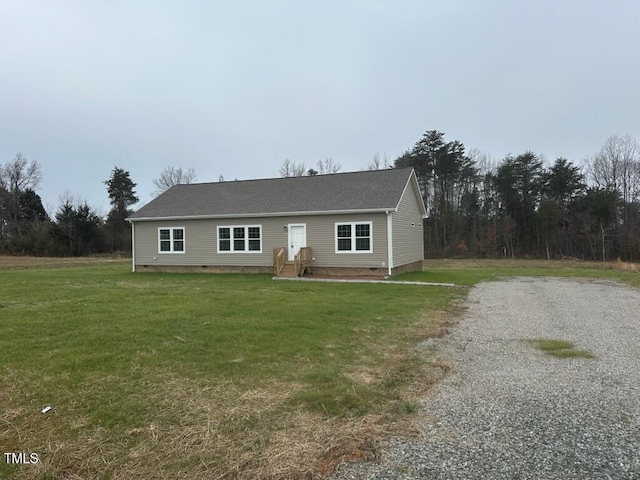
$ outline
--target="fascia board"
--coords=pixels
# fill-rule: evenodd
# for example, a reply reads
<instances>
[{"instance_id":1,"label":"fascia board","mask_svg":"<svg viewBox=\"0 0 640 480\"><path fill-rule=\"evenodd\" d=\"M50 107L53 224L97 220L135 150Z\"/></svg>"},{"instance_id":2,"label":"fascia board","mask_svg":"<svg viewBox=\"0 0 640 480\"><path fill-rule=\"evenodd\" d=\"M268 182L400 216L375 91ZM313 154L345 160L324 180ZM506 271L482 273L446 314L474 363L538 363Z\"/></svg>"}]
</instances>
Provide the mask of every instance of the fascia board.
<instances>
[{"instance_id":1,"label":"fascia board","mask_svg":"<svg viewBox=\"0 0 640 480\"><path fill-rule=\"evenodd\" d=\"M156 217L143 217L135 218L129 217L125 219L130 222L145 221L164 221L187 220L221 219L244 218L284 217L301 216L339 215L350 214L384 213L390 210L397 211L395 207L389 207L387 208L348 210L318 211L284 212L264 213L223 214L215 215L190 215L180 216L180 215Z\"/></svg>"}]
</instances>

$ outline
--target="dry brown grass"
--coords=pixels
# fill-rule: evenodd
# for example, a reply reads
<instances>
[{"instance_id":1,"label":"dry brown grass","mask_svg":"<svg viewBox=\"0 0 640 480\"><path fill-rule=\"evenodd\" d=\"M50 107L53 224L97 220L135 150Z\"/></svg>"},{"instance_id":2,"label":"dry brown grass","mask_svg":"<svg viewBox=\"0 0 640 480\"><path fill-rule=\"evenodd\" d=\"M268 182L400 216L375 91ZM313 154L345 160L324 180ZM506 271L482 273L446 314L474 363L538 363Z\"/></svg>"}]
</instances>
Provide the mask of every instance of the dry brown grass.
<instances>
[{"instance_id":1,"label":"dry brown grass","mask_svg":"<svg viewBox=\"0 0 640 480\"><path fill-rule=\"evenodd\" d=\"M481 259L469 258L467 259L426 259L424 262L424 269L453 267L462 269L469 268L555 268L559 269L563 268L580 267L602 267L603 262L588 261L572 258L553 260L525 258L485 258Z\"/></svg>"},{"instance_id":2,"label":"dry brown grass","mask_svg":"<svg viewBox=\"0 0 640 480\"><path fill-rule=\"evenodd\" d=\"M542 259L520 258L470 259L428 259L424 261L424 269L453 267L462 269L469 268L504 268L509 269L513 268L554 269L579 268L610 269L627 272L640 272L640 264L631 262L623 262L620 258L607 262L582 260L575 258L554 259L550 260Z\"/></svg>"},{"instance_id":3,"label":"dry brown grass","mask_svg":"<svg viewBox=\"0 0 640 480\"><path fill-rule=\"evenodd\" d=\"M636 273L640 273L640 264L631 262L627 262L623 261L619 258L618 258L612 262L606 264L608 268L619 271Z\"/></svg>"},{"instance_id":4,"label":"dry brown grass","mask_svg":"<svg viewBox=\"0 0 640 480\"><path fill-rule=\"evenodd\" d=\"M69 257L43 257L21 256L0 255L0 271L5 270L35 269L48 268L77 267L103 265L130 264L131 259L126 257L114 256Z\"/></svg>"},{"instance_id":5,"label":"dry brown grass","mask_svg":"<svg viewBox=\"0 0 640 480\"><path fill-rule=\"evenodd\" d=\"M18 478L36 479L41 475L55 472L56 478L75 479L97 478L95 472L104 472L115 479L182 478L197 480L214 479L262 480L319 478L331 473L340 462L347 460L371 460L376 458L378 441L386 435L416 435L420 433L412 424L417 419L388 412L349 418L330 418L302 409L282 409L290 392L290 385L265 385L263 389L244 390L241 386L230 384L220 385L213 389L205 389L193 382L176 377L164 378L159 382L153 382L145 392L136 392L159 412L151 421L141 421L138 427L123 430L90 425L86 419L61 406L47 415L39 414L39 406L3 412L0 417L3 433L0 439L12 445L27 445L30 451L45 452L40 463L22 469ZM19 389L21 382L15 379L3 393L10 395ZM425 388L411 393L424 394ZM168 418L161 412L172 412Z\"/></svg>"}]
</instances>

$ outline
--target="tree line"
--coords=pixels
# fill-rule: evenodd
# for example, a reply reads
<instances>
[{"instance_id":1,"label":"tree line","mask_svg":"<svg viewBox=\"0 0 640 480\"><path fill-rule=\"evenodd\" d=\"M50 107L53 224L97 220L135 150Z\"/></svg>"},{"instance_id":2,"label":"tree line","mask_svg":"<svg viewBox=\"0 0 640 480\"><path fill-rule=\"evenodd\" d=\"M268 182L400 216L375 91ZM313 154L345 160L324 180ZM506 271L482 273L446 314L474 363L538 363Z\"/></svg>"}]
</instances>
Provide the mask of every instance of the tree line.
<instances>
[{"instance_id":1,"label":"tree line","mask_svg":"<svg viewBox=\"0 0 640 480\"><path fill-rule=\"evenodd\" d=\"M396 167L412 166L415 170L422 190L428 214L425 224L425 254L429 257L444 257L460 255L482 257L509 256L529 256L549 258L571 258L606 260L618 258L628 261L640 261L640 146L631 135L609 137L600 150L584 164L578 165L565 158L558 158L547 166L540 155L529 151L515 155L508 155L498 162L492 162L487 156L476 151L468 152L459 140L447 141L443 132L430 129L417 142L394 161Z\"/></svg>"},{"instance_id":2,"label":"tree line","mask_svg":"<svg viewBox=\"0 0 640 480\"><path fill-rule=\"evenodd\" d=\"M80 256L103 253L116 253L129 254L131 250L131 227L125 219L134 212L131 207L137 203L136 186L127 170L115 166L104 183L111 207L105 218L85 201L81 201L68 194L64 194L52 218L46 211L36 191L42 180L41 166L39 162L31 160L19 153L12 160L0 165L0 253L48 256ZM196 170L170 166L165 168L153 182L154 188L153 194L158 196L173 185L191 183L196 179Z\"/></svg>"},{"instance_id":3,"label":"tree line","mask_svg":"<svg viewBox=\"0 0 640 480\"><path fill-rule=\"evenodd\" d=\"M106 218L101 217L86 201L76 201L69 195L64 195L52 219L44 208L40 197L36 192L42 178L40 163L34 160L30 160L18 153L13 160L0 165L0 251L5 253L56 256L80 256L108 252L129 252L131 248L130 226L125 220L133 211L129 208L138 201L135 191L136 184L131 180L129 172L119 167L114 167L108 179L104 181L110 202L111 208Z\"/></svg>"},{"instance_id":4,"label":"tree line","mask_svg":"<svg viewBox=\"0 0 640 480\"><path fill-rule=\"evenodd\" d=\"M627 261L640 261L640 145L631 135L609 137L600 150L583 164L577 164L562 157L548 164L541 155L529 151L494 161L487 155L474 150L467 152L463 143L457 140L448 141L443 132L428 129L416 143L393 161L386 155L376 154L362 170L373 170L411 166L415 169L427 211L424 227L426 257L472 256L476 257L523 256L601 260L620 258ZM64 198L52 218L47 214L36 191L42 179L40 164L19 154L12 160L0 166L0 252L41 255L84 255L106 252L131 252L131 230L125 219L138 199L128 171L115 166L105 183L111 207L107 216L103 219L87 203ZM343 166L326 157L310 168L286 158L279 172L282 177L338 173ZM154 182L156 195L173 185L193 182L196 178L195 170L167 167Z\"/></svg>"}]
</instances>

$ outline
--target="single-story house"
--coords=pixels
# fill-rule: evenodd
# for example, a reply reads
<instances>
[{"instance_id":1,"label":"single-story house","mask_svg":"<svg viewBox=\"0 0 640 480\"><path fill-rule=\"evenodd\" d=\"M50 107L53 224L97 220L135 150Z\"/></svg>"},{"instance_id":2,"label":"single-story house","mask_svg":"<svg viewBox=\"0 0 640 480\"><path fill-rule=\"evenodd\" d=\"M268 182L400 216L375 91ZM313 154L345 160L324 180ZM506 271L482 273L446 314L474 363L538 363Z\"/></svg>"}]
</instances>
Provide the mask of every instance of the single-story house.
<instances>
[{"instance_id":1,"label":"single-story house","mask_svg":"<svg viewBox=\"0 0 640 480\"><path fill-rule=\"evenodd\" d=\"M415 172L409 168L309 176L175 185L128 217L132 230L133 270L174 270L272 272L278 275L297 275L306 271L319 274L388 276L405 271L421 269L424 256L423 224L426 213Z\"/></svg>"}]
</instances>

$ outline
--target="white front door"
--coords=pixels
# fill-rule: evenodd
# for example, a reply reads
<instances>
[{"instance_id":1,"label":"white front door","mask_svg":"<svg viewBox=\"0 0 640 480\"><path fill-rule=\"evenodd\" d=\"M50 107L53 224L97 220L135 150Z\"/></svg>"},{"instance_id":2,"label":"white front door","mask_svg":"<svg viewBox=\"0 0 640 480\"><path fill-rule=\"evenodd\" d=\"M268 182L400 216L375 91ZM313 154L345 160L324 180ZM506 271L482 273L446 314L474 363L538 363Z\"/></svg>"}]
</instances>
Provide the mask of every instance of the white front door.
<instances>
[{"instance_id":1,"label":"white front door","mask_svg":"<svg viewBox=\"0 0 640 480\"><path fill-rule=\"evenodd\" d=\"M306 247L306 224L288 224L288 260L293 261L295 256L302 247Z\"/></svg>"}]
</instances>

